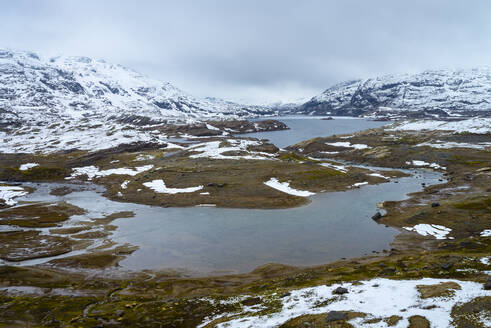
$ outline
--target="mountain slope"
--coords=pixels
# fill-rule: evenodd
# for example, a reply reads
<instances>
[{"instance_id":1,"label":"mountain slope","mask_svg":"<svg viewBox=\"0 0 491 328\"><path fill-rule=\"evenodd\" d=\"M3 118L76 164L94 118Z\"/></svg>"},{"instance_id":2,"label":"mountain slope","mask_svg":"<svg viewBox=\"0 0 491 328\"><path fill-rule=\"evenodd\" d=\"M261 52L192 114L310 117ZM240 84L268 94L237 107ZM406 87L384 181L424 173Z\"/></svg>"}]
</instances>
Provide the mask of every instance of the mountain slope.
<instances>
[{"instance_id":1,"label":"mountain slope","mask_svg":"<svg viewBox=\"0 0 491 328\"><path fill-rule=\"evenodd\" d=\"M471 116L484 115L489 116L491 112L491 68L478 68L480 69L457 70L434 70L412 75L390 75L364 80L358 80L341 83L333 86L296 109L297 113L316 115L343 115L356 116L377 113L389 113L407 116Z\"/></svg>"},{"instance_id":2,"label":"mountain slope","mask_svg":"<svg viewBox=\"0 0 491 328\"><path fill-rule=\"evenodd\" d=\"M264 112L266 108L241 105L217 99L208 98L204 99L191 96L169 83L154 80L125 67L85 57L60 57L45 59L34 53L8 50L0 50L0 120L4 122L20 122L44 120L50 117L64 119L76 119L84 117L118 117L127 119L133 116L144 116L154 119L171 118L244 116Z\"/></svg>"}]
</instances>

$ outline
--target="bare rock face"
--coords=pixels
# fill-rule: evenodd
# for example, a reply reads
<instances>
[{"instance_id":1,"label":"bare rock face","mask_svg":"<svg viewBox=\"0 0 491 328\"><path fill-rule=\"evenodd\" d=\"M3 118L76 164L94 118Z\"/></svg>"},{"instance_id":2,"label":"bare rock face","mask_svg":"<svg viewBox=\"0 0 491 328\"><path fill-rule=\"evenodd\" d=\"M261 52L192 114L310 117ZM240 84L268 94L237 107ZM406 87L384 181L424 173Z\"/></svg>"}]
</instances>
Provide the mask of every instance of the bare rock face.
<instances>
[{"instance_id":1,"label":"bare rock face","mask_svg":"<svg viewBox=\"0 0 491 328\"><path fill-rule=\"evenodd\" d=\"M491 68L485 68L462 70L434 70L412 75L390 75L364 80L349 81L335 85L294 110L295 112L313 115L339 115L356 116L368 114L376 114L384 116L396 115L414 118L432 116L442 117L463 115L468 116L491 116L491 96L489 92L491 85Z\"/></svg>"}]
</instances>

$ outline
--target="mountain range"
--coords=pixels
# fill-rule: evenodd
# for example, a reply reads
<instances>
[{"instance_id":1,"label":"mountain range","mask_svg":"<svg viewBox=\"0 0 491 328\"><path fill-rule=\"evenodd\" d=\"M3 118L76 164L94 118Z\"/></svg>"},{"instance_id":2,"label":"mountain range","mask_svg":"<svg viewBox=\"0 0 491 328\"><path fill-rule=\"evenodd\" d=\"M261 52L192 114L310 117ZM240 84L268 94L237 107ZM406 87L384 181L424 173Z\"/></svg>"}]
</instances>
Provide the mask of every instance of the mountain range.
<instances>
[{"instance_id":1,"label":"mountain range","mask_svg":"<svg viewBox=\"0 0 491 328\"><path fill-rule=\"evenodd\" d=\"M141 125L175 119L182 120L197 118L214 119L286 114L344 116L427 117L491 116L491 67L462 70L432 70L417 74L389 75L369 79L344 82L330 87L321 94L302 104L272 105L259 106L243 105L216 98L203 98L192 96L169 83L150 78L129 68L86 57L67 57L63 56L46 58L32 52L8 50L0 50L0 126L19 126L30 123L49 122L56 120L73 120L94 118Z\"/></svg>"},{"instance_id":2,"label":"mountain range","mask_svg":"<svg viewBox=\"0 0 491 328\"><path fill-rule=\"evenodd\" d=\"M295 108L291 112L296 114L350 116L363 116L372 115L415 117L482 116L491 116L491 67L484 67L464 70L430 70L417 74L388 75L369 79L344 82L334 85L309 101Z\"/></svg>"},{"instance_id":3,"label":"mountain range","mask_svg":"<svg viewBox=\"0 0 491 328\"><path fill-rule=\"evenodd\" d=\"M67 120L92 117L121 119L126 121L155 120L178 118L213 118L251 116L271 113L267 107L242 105L215 98L203 98L195 97L181 90L170 83L156 80L125 67L86 57L60 57L44 58L34 52L0 50L0 124L21 124L51 119Z\"/></svg>"}]
</instances>

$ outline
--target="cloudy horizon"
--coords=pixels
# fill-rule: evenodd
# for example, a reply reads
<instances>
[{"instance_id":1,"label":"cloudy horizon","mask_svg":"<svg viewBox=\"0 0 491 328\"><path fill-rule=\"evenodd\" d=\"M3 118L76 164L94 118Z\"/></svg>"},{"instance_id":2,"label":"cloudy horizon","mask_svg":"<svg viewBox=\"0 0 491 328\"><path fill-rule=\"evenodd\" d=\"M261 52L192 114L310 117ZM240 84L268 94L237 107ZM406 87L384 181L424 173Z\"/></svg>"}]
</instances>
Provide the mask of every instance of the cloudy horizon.
<instances>
[{"instance_id":1,"label":"cloudy horizon","mask_svg":"<svg viewBox=\"0 0 491 328\"><path fill-rule=\"evenodd\" d=\"M21 0L13 2L4 2L0 6L1 47L38 52L45 55L68 55L93 57L124 65L155 78L170 82L191 94L223 98L229 100L248 103L287 102L311 98L332 85L347 80L372 77L385 74L415 73L429 69L491 66L491 22L489 18L491 3L484 1L449 2L440 0L401 3L386 0L372 1L307 1L299 3L292 0L250 1L246 2L219 0L193 1L94 1L74 2L58 0Z\"/></svg>"}]
</instances>

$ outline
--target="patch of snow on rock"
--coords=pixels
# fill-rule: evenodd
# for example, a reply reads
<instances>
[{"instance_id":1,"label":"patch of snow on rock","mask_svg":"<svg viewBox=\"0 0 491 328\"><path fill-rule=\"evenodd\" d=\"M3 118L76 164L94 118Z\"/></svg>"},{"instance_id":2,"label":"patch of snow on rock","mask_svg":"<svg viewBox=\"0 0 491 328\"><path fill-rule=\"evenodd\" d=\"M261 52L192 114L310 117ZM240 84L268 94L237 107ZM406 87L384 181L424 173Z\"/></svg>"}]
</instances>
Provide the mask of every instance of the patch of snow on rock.
<instances>
[{"instance_id":1,"label":"patch of snow on rock","mask_svg":"<svg viewBox=\"0 0 491 328\"><path fill-rule=\"evenodd\" d=\"M0 199L3 199L6 205L10 205L11 206L16 204L18 202L13 199L28 194L28 192L24 190L24 188L17 186L4 186L0 185Z\"/></svg>"},{"instance_id":2,"label":"patch of snow on rock","mask_svg":"<svg viewBox=\"0 0 491 328\"><path fill-rule=\"evenodd\" d=\"M334 169L341 172L345 173L349 170L343 165L337 165L329 163L322 163L319 165L326 167Z\"/></svg>"},{"instance_id":3,"label":"patch of snow on rock","mask_svg":"<svg viewBox=\"0 0 491 328\"><path fill-rule=\"evenodd\" d=\"M202 185L194 187L182 188L170 188L166 186L163 180L159 179L160 180L154 180L150 182L147 182L143 183L144 186L149 188L159 193L175 194L180 193L188 193L195 192L204 188L203 187Z\"/></svg>"},{"instance_id":4,"label":"patch of snow on rock","mask_svg":"<svg viewBox=\"0 0 491 328\"><path fill-rule=\"evenodd\" d=\"M491 229L486 229L488 230L483 230L480 234L480 236L485 237L491 237Z\"/></svg>"},{"instance_id":5,"label":"patch of snow on rock","mask_svg":"<svg viewBox=\"0 0 491 328\"><path fill-rule=\"evenodd\" d=\"M431 131L436 130L451 131L455 133L467 132L479 134L483 134L491 132L491 118L472 118L467 120L457 121L438 121L434 120L408 121L403 122L390 130L411 131L427 130Z\"/></svg>"},{"instance_id":6,"label":"patch of snow on rock","mask_svg":"<svg viewBox=\"0 0 491 328\"><path fill-rule=\"evenodd\" d=\"M316 194L308 191L298 190L290 187L290 183L288 182L280 182L275 178L271 178L271 179L263 183L266 185L272 188L291 195L303 197L307 197Z\"/></svg>"},{"instance_id":7,"label":"patch of snow on rock","mask_svg":"<svg viewBox=\"0 0 491 328\"><path fill-rule=\"evenodd\" d=\"M338 147L353 148L358 150L371 148L370 146L363 144L352 144L349 142L335 142L333 143L325 143L328 145Z\"/></svg>"},{"instance_id":8,"label":"patch of snow on rock","mask_svg":"<svg viewBox=\"0 0 491 328\"><path fill-rule=\"evenodd\" d=\"M437 239L445 239L448 237L446 237L451 231L451 229L441 225L429 224L418 224L412 227L403 227L404 229L408 231L412 231L424 236L433 236ZM453 239L453 237L448 238L451 239Z\"/></svg>"},{"instance_id":9,"label":"patch of snow on rock","mask_svg":"<svg viewBox=\"0 0 491 328\"><path fill-rule=\"evenodd\" d=\"M440 169L445 170L446 168L447 167L443 167L436 163L429 163L424 161L418 160L412 160L412 162L407 161L406 164L420 167L424 167L426 166L430 167L434 169Z\"/></svg>"},{"instance_id":10,"label":"patch of snow on rock","mask_svg":"<svg viewBox=\"0 0 491 328\"><path fill-rule=\"evenodd\" d=\"M201 158L224 159L231 159L238 160L242 159L259 160L270 160L274 155L269 153L249 151L247 150L248 146L260 145L260 142L251 140L240 140L228 139L229 146L220 147L221 141L214 141L202 143L187 148L188 151L199 152L199 153L188 156L191 158ZM223 155L227 152L246 152L249 154L239 155Z\"/></svg>"},{"instance_id":11,"label":"patch of snow on rock","mask_svg":"<svg viewBox=\"0 0 491 328\"><path fill-rule=\"evenodd\" d=\"M429 147L441 149L461 148L480 149L485 149L489 147L491 147L491 143L485 142L474 144L467 143L449 142L441 141L437 140L436 143L433 143L427 142L416 145L416 147L428 146Z\"/></svg>"},{"instance_id":12,"label":"patch of snow on rock","mask_svg":"<svg viewBox=\"0 0 491 328\"><path fill-rule=\"evenodd\" d=\"M390 179L391 178L381 175L383 174L376 173L367 174L370 176L377 177L378 177L386 179Z\"/></svg>"},{"instance_id":13,"label":"patch of snow on rock","mask_svg":"<svg viewBox=\"0 0 491 328\"><path fill-rule=\"evenodd\" d=\"M130 181L129 180L125 180L121 185L122 190L123 189L127 189L127 187Z\"/></svg>"},{"instance_id":14,"label":"patch of snow on rock","mask_svg":"<svg viewBox=\"0 0 491 328\"><path fill-rule=\"evenodd\" d=\"M90 180L94 179L92 178L106 176L115 174L118 175L127 175L134 176L145 171L147 171L153 168L153 165L148 165L139 167L131 168L119 168L104 170L100 170L94 166L87 166L83 167L73 168L73 172L70 177L65 178L68 179L72 179L79 176L87 175L89 181Z\"/></svg>"},{"instance_id":15,"label":"patch of snow on rock","mask_svg":"<svg viewBox=\"0 0 491 328\"><path fill-rule=\"evenodd\" d=\"M31 169L31 168L39 166L39 164L37 163L25 163L27 164L22 164L19 168L19 170L24 171Z\"/></svg>"}]
</instances>

